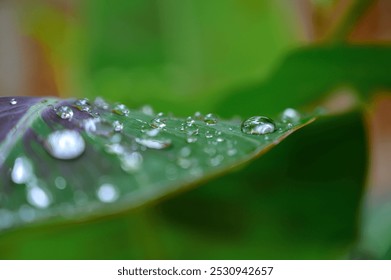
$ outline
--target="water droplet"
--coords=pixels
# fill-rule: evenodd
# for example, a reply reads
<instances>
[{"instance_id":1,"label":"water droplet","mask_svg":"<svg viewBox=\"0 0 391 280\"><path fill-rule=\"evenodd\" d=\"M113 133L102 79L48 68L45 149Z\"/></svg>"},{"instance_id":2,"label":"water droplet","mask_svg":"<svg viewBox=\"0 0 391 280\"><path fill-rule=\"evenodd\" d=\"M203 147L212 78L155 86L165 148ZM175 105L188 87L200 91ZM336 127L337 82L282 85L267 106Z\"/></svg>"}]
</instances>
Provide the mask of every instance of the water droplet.
<instances>
[{"instance_id":1,"label":"water droplet","mask_svg":"<svg viewBox=\"0 0 391 280\"><path fill-rule=\"evenodd\" d=\"M194 113L194 118L198 120L203 120L204 118L202 114L200 114L202 113L198 111Z\"/></svg>"},{"instance_id":2,"label":"water droplet","mask_svg":"<svg viewBox=\"0 0 391 280\"><path fill-rule=\"evenodd\" d=\"M35 219L36 215L35 210L31 207L27 205L23 205L19 208L18 213L20 218L25 222L31 222Z\"/></svg>"},{"instance_id":3,"label":"water droplet","mask_svg":"<svg viewBox=\"0 0 391 280\"><path fill-rule=\"evenodd\" d=\"M15 160L14 165L11 174L11 178L14 183L17 184L24 184L28 182L34 175L33 172L33 168L31 163L27 158L23 157L19 157Z\"/></svg>"},{"instance_id":4,"label":"water droplet","mask_svg":"<svg viewBox=\"0 0 391 280\"><path fill-rule=\"evenodd\" d=\"M83 99L79 99L74 102L74 107L75 107L80 111L87 112L91 112L91 108L92 109L87 98L81 98Z\"/></svg>"},{"instance_id":5,"label":"water droplet","mask_svg":"<svg viewBox=\"0 0 391 280\"><path fill-rule=\"evenodd\" d=\"M122 104L116 104L112 111L114 113L118 115L124 116L128 116L130 111L126 105Z\"/></svg>"},{"instance_id":6,"label":"water droplet","mask_svg":"<svg viewBox=\"0 0 391 280\"><path fill-rule=\"evenodd\" d=\"M114 121L112 125L114 129L115 132L121 132L123 129L123 124L117 120L115 121Z\"/></svg>"},{"instance_id":7,"label":"water droplet","mask_svg":"<svg viewBox=\"0 0 391 280\"><path fill-rule=\"evenodd\" d=\"M13 225L13 221L14 219L12 214L13 213L5 209L0 209L0 229L3 229L11 227Z\"/></svg>"},{"instance_id":8,"label":"water droplet","mask_svg":"<svg viewBox=\"0 0 391 280\"><path fill-rule=\"evenodd\" d=\"M191 153L191 149L188 147L183 147L179 152L180 156L183 157L189 157Z\"/></svg>"},{"instance_id":9,"label":"water droplet","mask_svg":"<svg viewBox=\"0 0 391 280\"><path fill-rule=\"evenodd\" d=\"M98 108L106 110L110 109L109 108L109 104L101 97L96 97L94 101L94 105Z\"/></svg>"},{"instance_id":10,"label":"water droplet","mask_svg":"<svg viewBox=\"0 0 391 280\"><path fill-rule=\"evenodd\" d=\"M207 139L210 139L214 137L213 133L209 132L211 131L206 131L205 136Z\"/></svg>"},{"instance_id":11,"label":"water droplet","mask_svg":"<svg viewBox=\"0 0 391 280\"><path fill-rule=\"evenodd\" d=\"M38 208L47 208L50 204L51 202L49 197L47 193L42 188L37 185L34 184L34 185L28 188L27 191L27 201L32 205Z\"/></svg>"},{"instance_id":12,"label":"water droplet","mask_svg":"<svg viewBox=\"0 0 391 280\"><path fill-rule=\"evenodd\" d=\"M187 116L186 123L186 124L190 126L194 124L195 122L195 121L190 115L188 118Z\"/></svg>"},{"instance_id":13,"label":"water droplet","mask_svg":"<svg viewBox=\"0 0 391 280\"><path fill-rule=\"evenodd\" d=\"M183 158L181 157L177 159L177 163L181 168L186 169L190 168L192 164L192 161L190 159L186 158Z\"/></svg>"},{"instance_id":14,"label":"water droplet","mask_svg":"<svg viewBox=\"0 0 391 280\"><path fill-rule=\"evenodd\" d=\"M137 152L133 152L131 153L127 153L123 155L120 159L121 159L121 166L124 171L129 172L133 172L139 170L142 164L143 160L143 158L141 154Z\"/></svg>"},{"instance_id":15,"label":"water droplet","mask_svg":"<svg viewBox=\"0 0 391 280\"><path fill-rule=\"evenodd\" d=\"M55 182L54 182L56 187L59 189L61 189L61 190L66 188L67 183L65 179L63 177L59 176L55 178Z\"/></svg>"},{"instance_id":16,"label":"water droplet","mask_svg":"<svg viewBox=\"0 0 391 280\"><path fill-rule=\"evenodd\" d=\"M217 137L216 140L217 143L221 143L225 141L224 138L220 137Z\"/></svg>"},{"instance_id":17,"label":"water droplet","mask_svg":"<svg viewBox=\"0 0 391 280\"><path fill-rule=\"evenodd\" d=\"M237 154L237 150L233 148L231 148L227 150L227 155L230 156L235 156L233 155Z\"/></svg>"},{"instance_id":18,"label":"water droplet","mask_svg":"<svg viewBox=\"0 0 391 280\"><path fill-rule=\"evenodd\" d=\"M208 147L208 146L204 148L204 152L206 153L210 156L214 156L217 152L217 150L213 147Z\"/></svg>"},{"instance_id":19,"label":"water droplet","mask_svg":"<svg viewBox=\"0 0 391 280\"><path fill-rule=\"evenodd\" d=\"M187 120L186 123L183 123L180 130L186 133L190 136L191 135L198 135L199 131L199 129L197 125L195 124L193 119L189 120Z\"/></svg>"},{"instance_id":20,"label":"water droplet","mask_svg":"<svg viewBox=\"0 0 391 280\"><path fill-rule=\"evenodd\" d=\"M135 141L139 144L144 146L148 148L155 149L162 149L166 148L170 146L172 142L168 139L159 140L153 139L144 139L136 138Z\"/></svg>"},{"instance_id":21,"label":"water droplet","mask_svg":"<svg viewBox=\"0 0 391 280\"><path fill-rule=\"evenodd\" d=\"M288 108L284 110L281 116L281 120L284 122L291 122L295 123L299 121L301 116L297 110L290 108Z\"/></svg>"},{"instance_id":22,"label":"water droplet","mask_svg":"<svg viewBox=\"0 0 391 280\"><path fill-rule=\"evenodd\" d=\"M97 193L99 200L105 203L109 203L113 202L117 200L119 196L117 188L114 185L110 184L103 184L98 188Z\"/></svg>"},{"instance_id":23,"label":"water droplet","mask_svg":"<svg viewBox=\"0 0 391 280\"><path fill-rule=\"evenodd\" d=\"M143 105L145 106L141 107L141 112L147 115L151 116L155 115L154 114L153 108L149 105Z\"/></svg>"},{"instance_id":24,"label":"water droplet","mask_svg":"<svg viewBox=\"0 0 391 280\"><path fill-rule=\"evenodd\" d=\"M17 100L14 98L12 98L9 103L11 105L16 105L17 104Z\"/></svg>"},{"instance_id":25,"label":"water droplet","mask_svg":"<svg viewBox=\"0 0 391 280\"><path fill-rule=\"evenodd\" d=\"M213 125L217 124L218 120L217 116L213 115L215 114L210 113L206 115L205 114L204 121L207 125Z\"/></svg>"},{"instance_id":26,"label":"water droplet","mask_svg":"<svg viewBox=\"0 0 391 280\"><path fill-rule=\"evenodd\" d=\"M68 119L68 120L72 119L73 115L74 114L72 109L70 107L63 105L56 109L56 114L62 119Z\"/></svg>"},{"instance_id":27,"label":"water droplet","mask_svg":"<svg viewBox=\"0 0 391 280\"><path fill-rule=\"evenodd\" d=\"M115 154L119 155L124 153L125 151L124 147L121 144L117 143L113 143L111 144L107 144L106 146L106 150L108 153Z\"/></svg>"},{"instance_id":28,"label":"water droplet","mask_svg":"<svg viewBox=\"0 0 391 280\"><path fill-rule=\"evenodd\" d=\"M156 137L160 132L160 130L156 128L151 128L153 129L148 129L144 131L146 135L152 137Z\"/></svg>"},{"instance_id":29,"label":"water droplet","mask_svg":"<svg viewBox=\"0 0 391 280\"><path fill-rule=\"evenodd\" d=\"M255 135L261 135L274 132L275 130L275 125L273 121L269 118L261 116L254 116L244 121L241 126L241 129L243 133Z\"/></svg>"},{"instance_id":30,"label":"water droplet","mask_svg":"<svg viewBox=\"0 0 391 280\"><path fill-rule=\"evenodd\" d=\"M161 129L165 128L166 126L166 119L164 118L159 117L152 119L150 123L150 126L154 128Z\"/></svg>"},{"instance_id":31,"label":"water droplet","mask_svg":"<svg viewBox=\"0 0 391 280\"><path fill-rule=\"evenodd\" d=\"M73 159L78 157L84 152L85 148L85 143L82 137L77 131L73 130L62 130L60 131L56 131L50 134L47 139L45 147L49 154L53 156L54 158L66 160Z\"/></svg>"},{"instance_id":32,"label":"water droplet","mask_svg":"<svg viewBox=\"0 0 391 280\"><path fill-rule=\"evenodd\" d=\"M194 143L198 141L198 138L196 136L192 135L188 135L186 139L186 142L190 144L190 143Z\"/></svg>"},{"instance_id":33,"label":"water droplet","mask_svg":"<svg viewBox=\"0 0 391 280\"><path fill-rule=\"evenodd\" d=\"M224 156L222 155L217 155L217 156L210 158L209 163L210 165L215 167L221 164L221 163L224 159Z\"/></svg>"},{"instance_id":34,"label":"water droplet","mask_svg":"<svg viewBox=\"0 0 391 280\"><path fill-rule=\"evenodd\" d=\"M178 177L178 171L176 167L172 166L167 166L165 172L166 170L166 175L168 180L176 180Z\"/></svg>"},{"instance_id":35,"label":"water droplet","mask_svg":"<svg viewBox=\"0 0 391 280\"><path fill-rule=\"evenodd\" d=\"M100 123L100 120L98 119L94 119L88 118L90 119L84 119L81 124L82 124L82 126L87 133L92 133L96 132L97 128L96 126L99 121Z\"/></svg>"}]
</instances>

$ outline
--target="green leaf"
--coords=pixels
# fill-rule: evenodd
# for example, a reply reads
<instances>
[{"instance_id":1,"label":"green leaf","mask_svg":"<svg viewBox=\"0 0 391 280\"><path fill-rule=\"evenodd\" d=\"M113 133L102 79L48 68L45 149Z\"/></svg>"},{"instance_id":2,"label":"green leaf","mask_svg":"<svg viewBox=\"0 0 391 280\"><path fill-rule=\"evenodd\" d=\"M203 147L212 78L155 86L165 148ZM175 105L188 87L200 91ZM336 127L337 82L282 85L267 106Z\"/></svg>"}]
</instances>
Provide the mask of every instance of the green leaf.
<instances>
[{"instance_id":1,"label":"green leaf","mask_svg":"<svg viewBox=\"0 0 391 280\"><path fill-rule=\"evenodd\" d=\"M234 112L242 116L249 116L257 112L265 114L275 114L287 107L299 108L317 102L332 91L342 87L349 87L356 91L366 100L370 98L372 93L383 90L391 89L391 80L388 69L391 64L391 47L370 46L336 45L338 46L324 46L305 48L298 50L287 57L266 82L236 90L217 108L217 112L229 117Z\"/></svg>"},{"instance_id":2,"label":"green leaf","mask_svg":"<svg viewBox=\"0 0 391 280\"><path fill-rule=\"evenodd\" d=\"M125 215L108 217L103 219L48 228L34 228L9 234L0 239L0 257L18 259L205 259L326 259L345 258L356 237L359 220L358 212L363 191L367 160L365 134L361 114L353 113L341 117L321 118L313 124L295 133L265 155L233 173L212 180L191 191L156 204L133 211Z\"/></svg>"},{"instance_id":3,"label":"green leaf","mask_svg":"<svg viewBox=\"0 0 391 280\"><path fill-rule=\"evenodd\" d=\"M183 119L165 115L151 115L149 110L130 110L120 104L111 105L98 98L94 103L84 99L79 100L35 99L19 97L16 104L10 104L11 98L0 98L0 108L7 113L0 115L4 120L11 119L15 122L13 126L3 130L0 146L0 173L3 179L0 185L0 224L2 229L8 229L27 224L33 224L45 221L85 219L94 216L103 216L138 207L156 200L217 175L250 160L274 146L291 133L314 120L310 115L298 119L293 123L276 119L276 131L265 135L251 135L241 132L241 122L236 120L228 121L218 120L212 115ZM19 113L13 117L13 111ZM8 122L2 121L2 126Z\"/></svg>"},{"instance_id":4,"label":"green leaf","mask_svg":"<svg viewBox=\"0 0 391 280\"><path fill-rule=\"evenodd\" d=\"M162 232L160 242L166 244L164 248L172 253L168 258L231 259L327 259L346 258L350 249L357 239L360 222L360 212L361 200L364 190L367 166L367 146L363 121L361 113L356 112L341 116L320 118L312 125L296 133L258 160L251 162L247 168L213 180L198 188L179 197L164 202L156 206L157 215L154 220L155 231ZM175 244L178 249L174 251L169 249Z\"/></svg>"}]
</instances>

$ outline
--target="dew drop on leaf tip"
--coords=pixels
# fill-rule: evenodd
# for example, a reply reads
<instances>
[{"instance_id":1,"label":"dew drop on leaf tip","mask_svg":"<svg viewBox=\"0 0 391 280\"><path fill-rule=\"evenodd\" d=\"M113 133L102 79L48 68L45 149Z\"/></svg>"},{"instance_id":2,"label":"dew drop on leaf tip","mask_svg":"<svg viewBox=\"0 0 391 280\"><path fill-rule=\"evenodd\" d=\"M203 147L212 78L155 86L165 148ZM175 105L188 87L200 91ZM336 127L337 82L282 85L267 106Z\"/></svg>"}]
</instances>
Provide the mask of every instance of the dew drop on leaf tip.
<instances>
[{"instance_id":1,"label":"dew drop on leaf tip","mask_svg":"<svg viewBox=\"0 0 391 280\"><path fill-rule=\"evenodd\" d=\"M257 135L262 135L274 132L276 128L276 126L273 120L267 117L261 116L253 116L243 122L241 126L241 131L246 134Z\"/></svg>"}]
</instances>

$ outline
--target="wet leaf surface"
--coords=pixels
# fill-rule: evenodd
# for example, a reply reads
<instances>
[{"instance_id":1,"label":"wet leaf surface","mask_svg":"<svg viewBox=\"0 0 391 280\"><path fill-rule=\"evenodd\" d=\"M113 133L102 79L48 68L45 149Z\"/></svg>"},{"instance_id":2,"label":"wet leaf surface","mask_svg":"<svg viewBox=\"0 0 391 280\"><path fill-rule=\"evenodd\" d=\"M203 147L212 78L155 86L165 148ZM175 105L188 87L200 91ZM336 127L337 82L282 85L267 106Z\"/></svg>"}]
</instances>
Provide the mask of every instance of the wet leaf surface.
<instances>
[{"instance_id":1,"label":"wet leaf surface","mask_svg":"<svg viewBox=\"0 0 391 280\"><path fill-rule=\"evenodd\" d=\"M252 130L244 129L239 120L224 121L212 114L191 116L186 118L177 118L167 114L151 114L150 110L140 110L130 109L121 104L109 104L99 98L93 101L85 99L74 100L38 99L19 97L13 103L10 98L0 98L0 111L2 139L0 143L0 173L2 179L0 183L0 230L11 229L22 225L39 223L45 221L68 220L72 221L111 214L138 207L184 189L226 171L259 155L278 143L292 132L314 120L311 116L303 116L294 120L288 120L282 116L267 124L266 131L263 122L252 123Z\"/></svg>"}]
</instances>

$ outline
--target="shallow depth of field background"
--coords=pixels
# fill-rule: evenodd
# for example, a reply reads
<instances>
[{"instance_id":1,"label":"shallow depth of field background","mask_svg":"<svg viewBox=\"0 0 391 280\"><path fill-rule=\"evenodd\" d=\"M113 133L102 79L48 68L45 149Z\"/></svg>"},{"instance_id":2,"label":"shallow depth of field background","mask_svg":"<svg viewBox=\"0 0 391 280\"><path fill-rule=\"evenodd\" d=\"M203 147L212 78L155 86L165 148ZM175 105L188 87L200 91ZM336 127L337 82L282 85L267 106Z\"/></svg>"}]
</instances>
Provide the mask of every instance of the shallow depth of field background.
<instances>
[{"instance_id":1,"label":"shallow depth of field background","mask_svg":"<svg viewBox=\"0 0 391 280\"><path fill-rule=\"evenodd\" d=\"M78 1L74 0L0 0L0 96L21 95L37 96L90 97L101 96L112 102L120 101L132 108L137 108L145 104L151 105L157 111L172 112L176 115L185 116L198 111L205 112L214 111L227 95L249 84L266 81L280 65L285 57L296 50L308 46L324 46L332 43L354 0L335 1L331 0L221 0L119 0L115 1L97 0ZM367 207L390 195L391 174L389 170L391 154L391 99L386 92L379 91L368 105L366 113L370 163L367 179L367 194L361 203ZM391 0L374 1L363 11L358 12L359 19L343 40L351 44L370 45L391 45ZM237 255L227 251L227 258L253 258L262 257L323 258L344 257L334 248L323 256L316 251L323 250L314 237L311 244L313 251L309 250L302 254L260 254L237 250ZM350 99L348 94L329 102L328 106L337 111ZM227 117L236 115L237 107L223 109ZM104 258L104 253L94 252L91 244L92 254L79 256ZM126 254L109 255L108 258L128 258ZM273 234L279 235L278 230L273 228L267 238L272 238ZM151 247L146 250L153 253L153 242L145 241ZM287 244L301 242L294 239L286 240ZM141 221L132 220L130 227L135 226ZM74 258L78 256L70 253L64 257ZM283 203L278 198L270 204ZM28 250L40 250L32 245ZM202 258L209 256L200 254L194 256ZM290 95L288 83L285 94ZM275 250L283 250L285 244ZM115 238L115 233L110 233L111 238ZM198 218L189 216L196 222ZM274 248L266 248L270 253ZM219 234L224 235L224 228ZM391 242L383 246L391 246ZM156 252L149 255L157 256Z\"/></svg>"}]
</instances>

